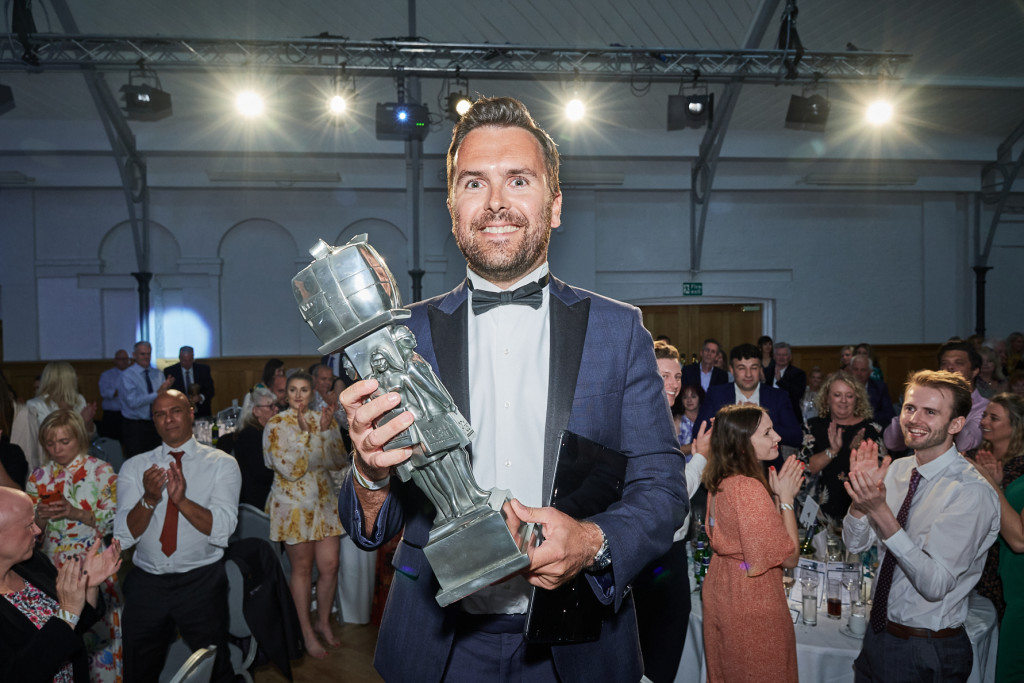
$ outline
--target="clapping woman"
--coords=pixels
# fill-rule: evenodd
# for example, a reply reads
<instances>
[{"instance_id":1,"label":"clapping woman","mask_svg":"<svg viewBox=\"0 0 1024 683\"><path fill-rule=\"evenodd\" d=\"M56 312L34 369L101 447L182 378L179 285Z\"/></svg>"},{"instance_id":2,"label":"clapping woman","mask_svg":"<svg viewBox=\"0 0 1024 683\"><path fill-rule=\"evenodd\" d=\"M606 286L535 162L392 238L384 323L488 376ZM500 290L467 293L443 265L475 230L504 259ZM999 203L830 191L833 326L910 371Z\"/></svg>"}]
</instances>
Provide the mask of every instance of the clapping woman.
<instances>
[{"instance_id":1,"label":"clapping woman","mask_svg":"<svg viewBox=\"0 0 1024 683\"><path fill-rule=\"evenodd\" d=\"M780 436L774 431L771 417L758 406L743 404L723 407L716 416L710 437L710 457L701 477L708 492L707 527L713 553L703 590L705 651L708 683L748 680L763 680L778 683L798 680L795 635L782 580L782 567L795 567L799 558L794 500L802 484L803 464L790 455L778 473L771 467L767 482L764 477L762 463L777 459Z\"/></svg>"},{"instance_id":2,"label":"clapping woman","mask_svg":"<svg viewBox=\"0 0 1024 683\"><path fill-rule=\"evenodd\" d=\"M318 659L328 655L317 636L332 646L340 645L332 635L329 618L336 587L339 558L339 539L343 531L337 510L337 494L328 471L344 467L345 457L341 436L329 405L319 413L310 409L313 387L311 376L301 370L288 378L286 386L288 409L269 419L263 434L264 463L276 473L268 501L268 509L271 519L271 540L284 541L291 566L290 589L295 603L307 652ZM319 573L317 584L318 614L316 627L310 622L312 571L314 560Z\"/></svg>"}]
</instances>

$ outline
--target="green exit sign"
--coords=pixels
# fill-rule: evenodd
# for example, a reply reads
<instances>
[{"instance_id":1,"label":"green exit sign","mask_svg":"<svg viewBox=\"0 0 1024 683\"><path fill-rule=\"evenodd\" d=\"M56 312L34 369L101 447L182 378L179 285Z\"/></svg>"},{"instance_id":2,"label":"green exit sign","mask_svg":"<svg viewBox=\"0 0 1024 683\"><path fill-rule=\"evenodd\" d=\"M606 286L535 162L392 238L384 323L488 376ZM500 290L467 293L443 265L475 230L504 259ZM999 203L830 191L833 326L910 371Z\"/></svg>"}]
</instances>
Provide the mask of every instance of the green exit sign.
<instances>
[{"instance_id":1,"label":"green exit sign","mask_svg":"<svg viewBox=\"0 0 1024 683\"><path fill-rule=\"evenodd\" d=\"M702 282L687 282L683 284L683 296L702 296Z\"/></svg>"}]
</instances>

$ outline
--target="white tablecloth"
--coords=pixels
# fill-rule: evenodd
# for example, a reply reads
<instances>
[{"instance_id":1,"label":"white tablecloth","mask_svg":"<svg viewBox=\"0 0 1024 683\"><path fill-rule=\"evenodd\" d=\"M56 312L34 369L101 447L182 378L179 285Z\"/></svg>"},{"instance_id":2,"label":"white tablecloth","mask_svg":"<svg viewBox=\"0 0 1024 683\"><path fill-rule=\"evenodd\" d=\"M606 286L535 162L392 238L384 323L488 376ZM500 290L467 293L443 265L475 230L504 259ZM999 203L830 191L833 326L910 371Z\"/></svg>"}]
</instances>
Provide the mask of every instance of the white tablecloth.
<instances>
[{"instance_id":1,"label":"white tablecloth","mask_svg":"<svg viewBox=\"0 0 1024 683\"><path fill-rule=\"evenodd\" d=\"M845 683L854 681L853 662L859 653L863 641L841 634L840 629L848 620L848 607L844 607L843 618L838 620L828 618L824 610L819 610L817 626L806 626L800 618L795 626L799 675L800 680L812 683ZM996 613L991 601L973 592L969 596L969 614L965 625L974 650L974 665L969 683L989 683L994 681L998 629L996 625ZM698 594L693 594L691 602L692 606L687 637L679 669L675 679L676 683L706 682L703 635L702 604ZM796 603L790 602L791 607L799 607Z\"/></svg>"},{"instance_id":2,"label":"white tablecloth","mask_svg":"<svg viewBox=\"0 0 1024 683\"><path fill-rule=\"evenodd\" d=\"M343 623L366 624L370 622L374 585L377 553L364 551L357 547L347 534L343 534L340 539L338 586L336 597L336 605L338 612L338 620Z\"/></svg>"}]
</instances>

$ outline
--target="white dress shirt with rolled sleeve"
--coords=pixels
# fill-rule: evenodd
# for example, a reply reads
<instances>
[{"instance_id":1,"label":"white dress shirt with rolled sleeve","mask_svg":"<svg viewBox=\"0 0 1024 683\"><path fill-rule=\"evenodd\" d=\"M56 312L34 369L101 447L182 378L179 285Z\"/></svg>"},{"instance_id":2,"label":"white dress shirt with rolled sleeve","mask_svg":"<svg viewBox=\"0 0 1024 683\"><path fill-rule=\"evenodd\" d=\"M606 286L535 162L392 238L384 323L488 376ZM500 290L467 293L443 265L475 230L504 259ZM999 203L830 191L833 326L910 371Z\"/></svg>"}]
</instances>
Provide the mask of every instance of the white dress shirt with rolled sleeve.
<instances>
[{"instance_id":1,"label":"white dress shirt with rolled sleeve","mask_svg":"<svg viewBox=\"0 0 1024 683\"><path fill-rule=\"evenodd\" d=\"M893 513L897 513L907 494L913 469L918 469L921 479L910 507L906 527L879 542L884 551L893 553L897 562L888 599L888 619L906 626L936 630L958 627L966 619L968 608L967 596L980 579L989 548L999 535L999 496L968 460L952 447L934 460L920 467L915 456L901 458L892 463L885 477L886 501ZM878 538L868 516L856 518L848 513L844 520L843 538L849 551L861 552L869 548ZM880 554L879 567L885 557Z\"/></svg>"},{"instance_id":2,"label":"white dress shirt with rolled sleeve","mask_svg":"<svg viewBox=\"0 0 1024 683\"><path fill-rule=\"evenodd\" d=\"M123 465L118 478L118 506L113 533L125 549L137 545L133 563L147 573L158 574L182 573L208 565L220 559L236 526L241 480L241 474L236 460L228 454L191 439L174 450L165 444L153 450L128 459ZM170 557L163 554L160 539L167 507L168 496L165 488L145 530L139 538L133 537L128 528L127 517L144 494L143 475L153 464L166 469L174 459L170 454L172 450L183 451L182 470L186 483L185 497L210 511L212 516L211 534L207 535L199 531L179 512L177 549Z\"/></svg>"}]
</instances>

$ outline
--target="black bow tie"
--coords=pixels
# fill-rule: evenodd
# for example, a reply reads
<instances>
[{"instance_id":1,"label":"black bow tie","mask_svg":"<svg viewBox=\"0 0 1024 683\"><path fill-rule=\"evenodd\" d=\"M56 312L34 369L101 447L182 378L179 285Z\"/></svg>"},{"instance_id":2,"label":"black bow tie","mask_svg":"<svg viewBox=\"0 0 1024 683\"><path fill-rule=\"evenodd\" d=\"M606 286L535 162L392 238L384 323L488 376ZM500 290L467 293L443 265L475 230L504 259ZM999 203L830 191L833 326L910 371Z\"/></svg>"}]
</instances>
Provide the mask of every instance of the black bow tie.
<instances>
[{"instance_id":1,"label":"black bow tie","mask_svg":"<svg viewBox=\"0 0 1024 683\"><path fill-rule=\"evenodd\" d=\"M507 304L518 304L527 305L534 309L539 309L543 299L543 289L548 283L550 275L546 274L536 282L529 283L514 290L497 292L482 290L475 290L472 285L472 281L467 279L467 285L473 293L472 298L472 306L474 314L478 315L495 307Z\"/></svg>"}]
</instances>

